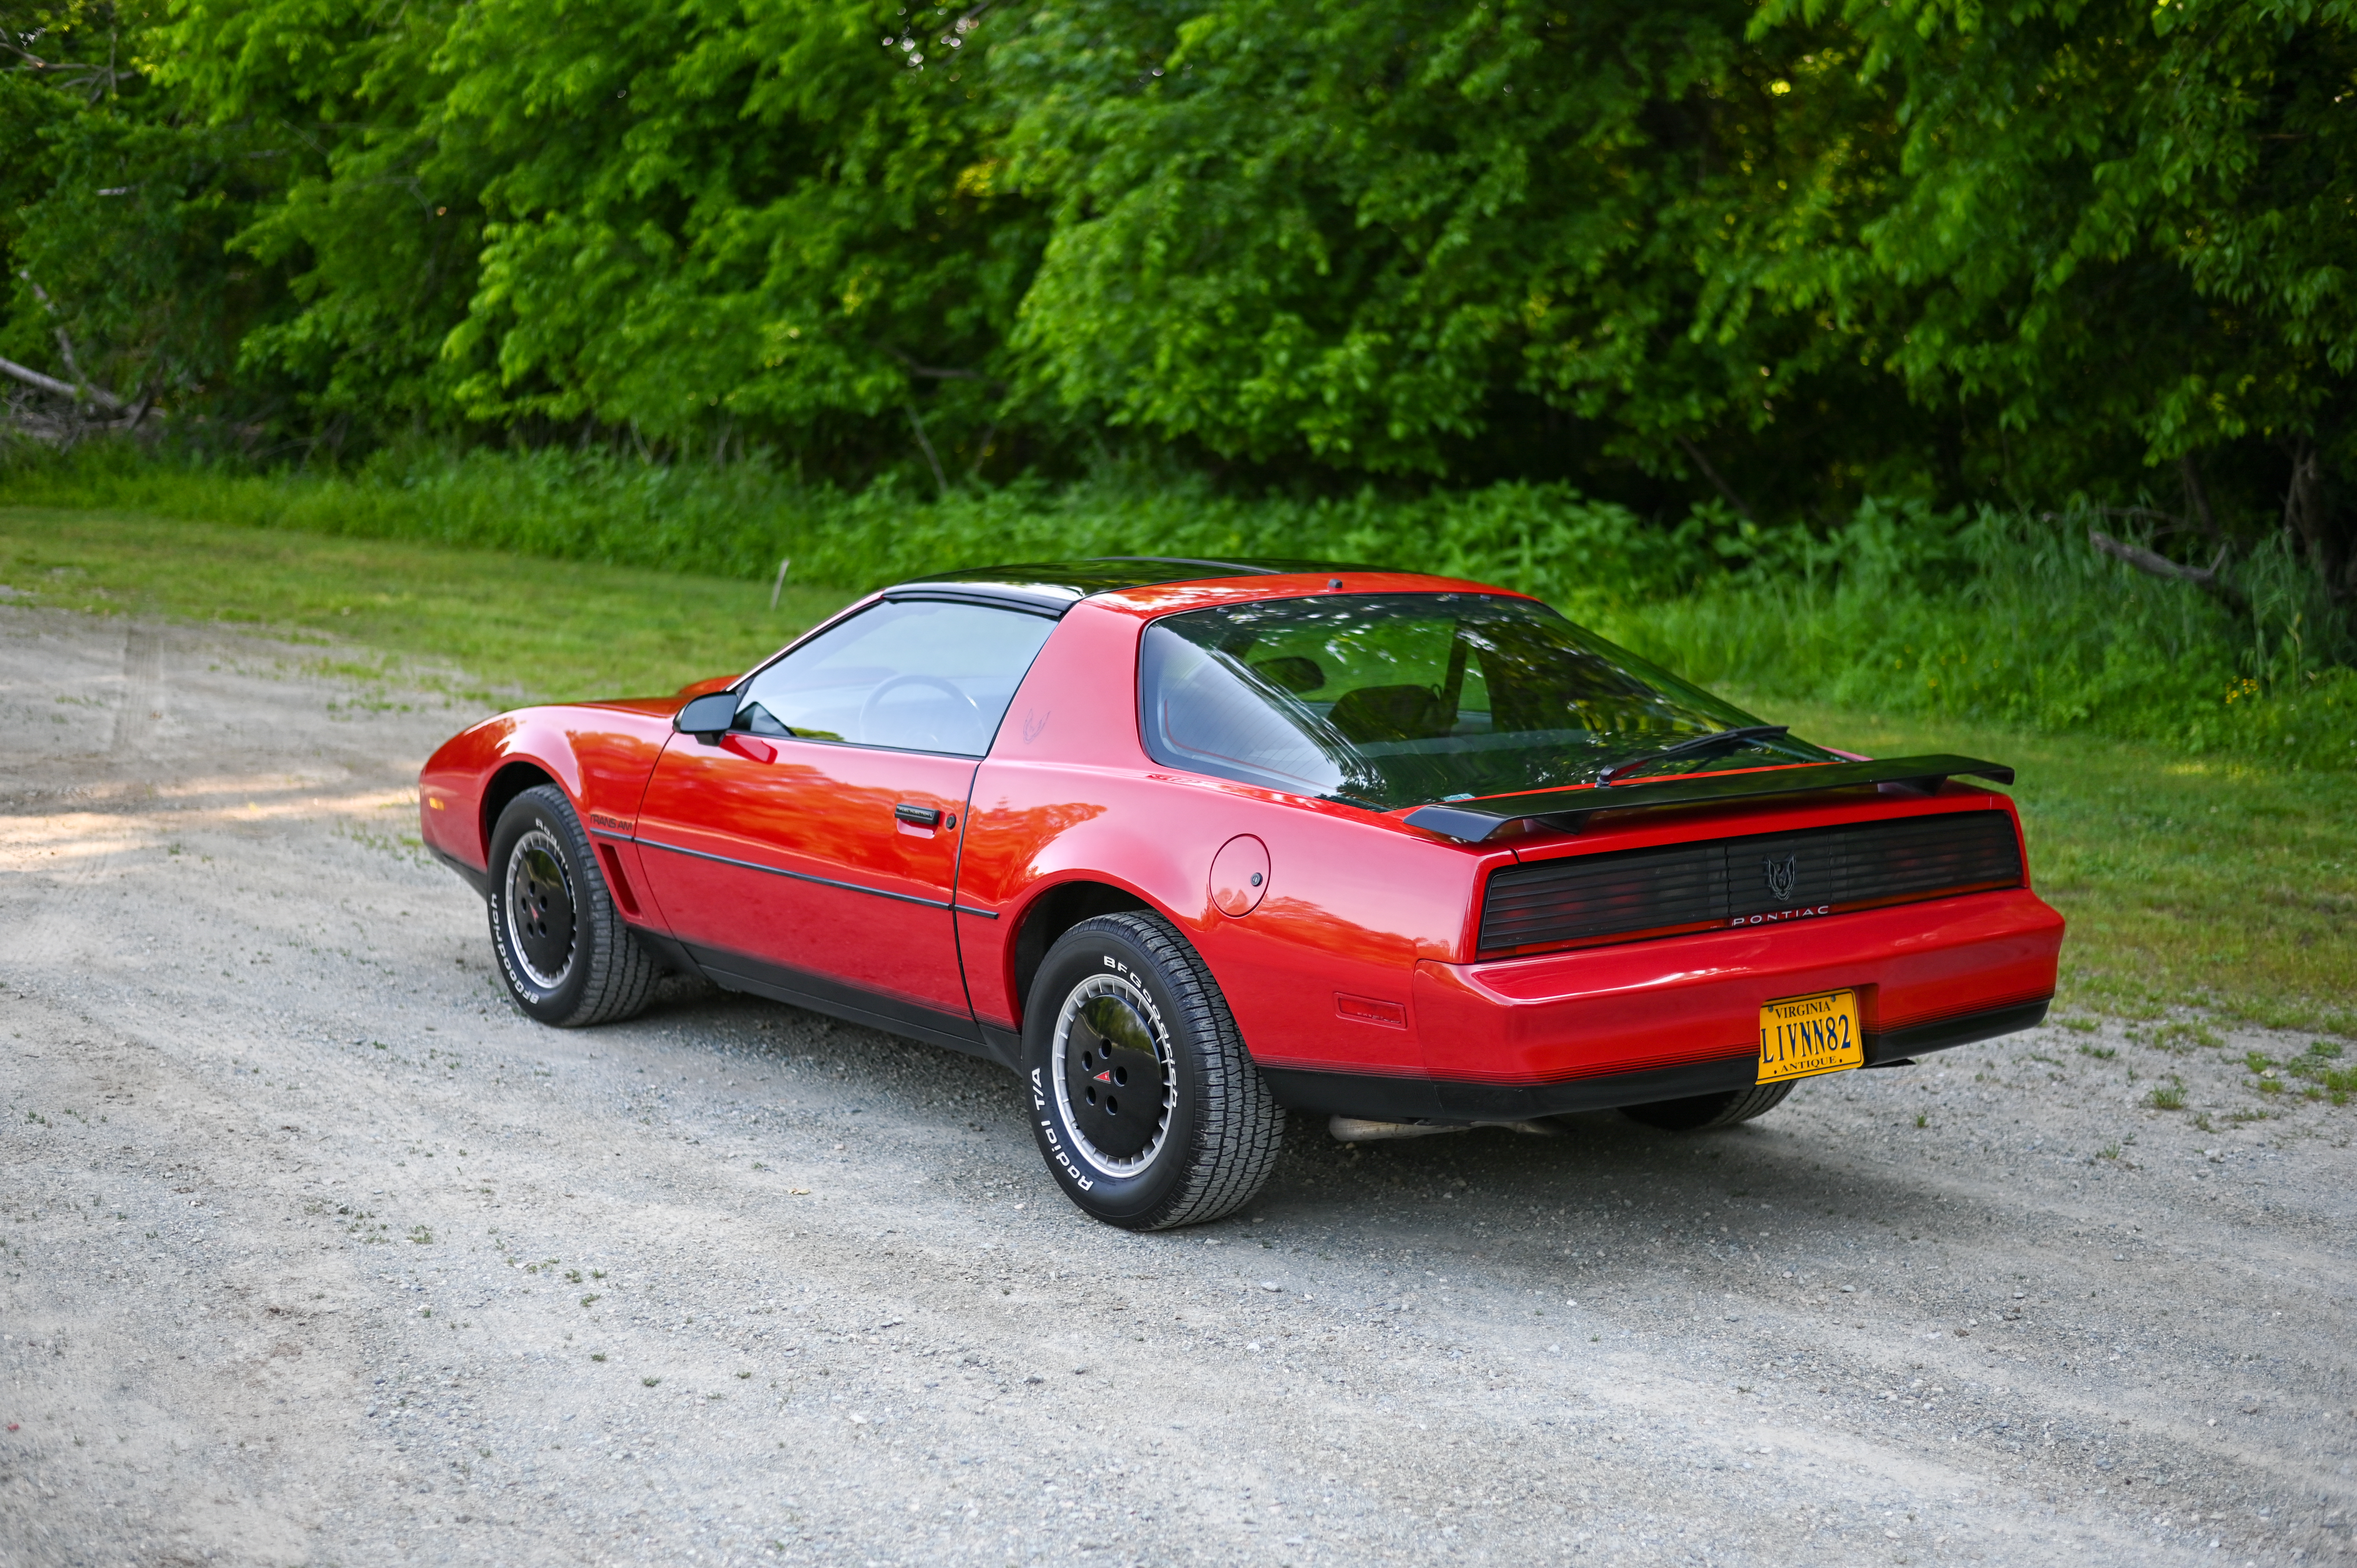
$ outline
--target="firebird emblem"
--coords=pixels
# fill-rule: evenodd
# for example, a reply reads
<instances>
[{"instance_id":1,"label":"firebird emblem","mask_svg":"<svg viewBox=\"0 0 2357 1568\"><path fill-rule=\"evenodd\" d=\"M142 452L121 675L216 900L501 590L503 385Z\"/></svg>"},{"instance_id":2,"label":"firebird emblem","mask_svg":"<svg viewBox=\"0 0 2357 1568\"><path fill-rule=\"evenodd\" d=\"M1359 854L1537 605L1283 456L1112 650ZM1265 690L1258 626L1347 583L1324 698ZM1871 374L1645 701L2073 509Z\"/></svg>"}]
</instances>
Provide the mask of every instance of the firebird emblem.
<instances>
[{"instance_id":1,"label":"firebird emblem","mask_svg":"<svg viewBox=\"0 0 2357 1568\"><path fill-rule=\"evenodd\" d=\"M1103 1082L1112 1082L1112 1073L1108 1070L1095 1075L1094 1081Z\"/></svg>"},{"instance_id":2,"label":"firebird emblem","mask_svg":"<svg viewBox=\"0 0 2357 1568\"><path fill-rule=\"evenodd\" d=\"M1767 885L1772 897L1781 903L1790 900L1796 886L1798 878L1797 854L1790 854L1780 860L1770 857L1762 861Z\"/></svg>"}]
</instances>

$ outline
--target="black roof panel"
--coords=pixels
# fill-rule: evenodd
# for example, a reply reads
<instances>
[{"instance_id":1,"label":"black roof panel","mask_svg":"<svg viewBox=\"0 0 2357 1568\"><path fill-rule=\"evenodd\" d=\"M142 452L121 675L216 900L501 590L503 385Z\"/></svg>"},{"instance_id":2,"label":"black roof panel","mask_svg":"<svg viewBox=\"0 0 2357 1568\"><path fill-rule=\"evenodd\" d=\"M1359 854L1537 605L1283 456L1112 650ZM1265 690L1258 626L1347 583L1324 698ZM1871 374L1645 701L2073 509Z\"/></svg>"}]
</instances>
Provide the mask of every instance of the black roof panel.
<instances>
[{"instance_id":1,"label":"black roof panel","mask_svg":"<svg viewBox=\"0 0 2357 1568\"><path fill-rule=\"evenodd\" d=\"M1240 576L1378 570L1361 565L1275 558L1242 557L1229 560L1143 556L1108 556L1068 562L1020 564L957 570L900 584L886 591L892 595L917 594L931 590L950 594L964 592L1017 600L1061 608L1092 595L1160 585Z\"/></svg>"}]
</instances>

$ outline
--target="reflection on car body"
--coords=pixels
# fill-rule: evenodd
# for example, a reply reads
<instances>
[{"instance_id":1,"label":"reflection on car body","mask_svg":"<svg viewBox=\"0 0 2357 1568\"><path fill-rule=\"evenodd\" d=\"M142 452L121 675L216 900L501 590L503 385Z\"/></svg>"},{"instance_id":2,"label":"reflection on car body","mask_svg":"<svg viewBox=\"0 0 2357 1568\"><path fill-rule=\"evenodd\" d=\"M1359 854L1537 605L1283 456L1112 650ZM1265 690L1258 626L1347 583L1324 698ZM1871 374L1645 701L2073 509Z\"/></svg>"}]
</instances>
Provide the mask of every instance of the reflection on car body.
<instances>
[{"instance_id":1,"label":"reflection on car body","mask_svg":"<svg viewBox=\"0 0 2357 1568\"><path fill-rule=\"evenodd\" d=\"M1205 1220L1247 1202L1271 1166L1286 1107L1345 1119L1357 1136L1617 1107L1663 1127L1722 1125L1764 1112L1810 1073L1889 1065L2035 1023L2051 996L2062 921L2030 891L2018 819L2006 795L1959 781L2010 772L1965 757L1852 759L1791 735L1587 632L1526 596L1445 578L1302 563L1121 560L958 572L871 595L748 675L665 698L525 709L479 724L437 751L420 779L426 843L490 899L496 947L517 896L576 935L567 964L501 962L520 1006L554 1024L624 1015L661 966L1000 1061L1025 1075L1042 1150L1081 1207L1112 1222L1146 1228ZM1840 1020L1842 1049L1792 1047L1792 1018Z\"/></svg>"}]
</instances>

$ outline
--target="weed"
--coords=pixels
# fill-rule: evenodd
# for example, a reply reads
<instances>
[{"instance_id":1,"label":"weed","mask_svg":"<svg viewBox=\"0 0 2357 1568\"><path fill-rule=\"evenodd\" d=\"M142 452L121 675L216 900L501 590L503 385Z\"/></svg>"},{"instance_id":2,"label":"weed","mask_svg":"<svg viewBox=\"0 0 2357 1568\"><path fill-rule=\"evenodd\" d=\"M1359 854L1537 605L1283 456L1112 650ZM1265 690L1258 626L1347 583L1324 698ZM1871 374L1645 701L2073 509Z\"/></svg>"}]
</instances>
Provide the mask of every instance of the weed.
<instances>
[{"instance_id":1,"label":"weed","mask_svg":"<svg viewBox=\"0 0 2357 1568\"><path fill-rule=\"evenodd\" d=\"M585 1308L591 1306L594 1303L601 1298L600 1294L593 1293L582 1295L579 1305Z\"/></svg>"},{"instance_id":2,"label":"weed","mask_svg":"<svg viewBox=\"0 0 2357 1568\"><path fill-rule=\"evenodd\" d=\"M641 1378L642 1387L652 1388L658 1386L662 1380L659 1377L649 1376Z\"/></svg>"},{"instance_id":3,"label":"weed","mask_svg":"<svg viewBox=\"0 0 2357 1568\"><path fill-rule=\"evenodd\" d=\"M2080 1053L2088 1057L2102 1059L2111 1059L2116 1057L2116 1047L2082 1044L2077 1048Z\"/></svg>"},{"instance_id":4,"label":"weed","mask_svg":"<svg viewBox=\"0 0 2357 1568\"><path fill-rule=\"evenodd\" d=\"M414 1227L407 1238L414 1243L422 1245L430 1244L434 1241L434 1235L426 1226L421 1224Z\"/></svg>"},{"instance_id":5,"label":"weed","mask_svg":"<svg viewBox=\"0 0 2357 1568\"><path fill-rule=\"evenodd\" d=\"M2117 1141L2105 1144L2098 1153L2099 1159L2116 1160L2121 1156L2122 1146Z\"/></svg>"},{"instance_id":6,"label":"weed","mask_svg":"<svg viewBox=\"0 0 2357 1568\"><path fill-rule=\"evenodd\" d=\"M2100 1023L2093 1019L2080 1017L2072 1017L2059 1020L2061 1026L2079 1033L2096 1033L2100 1028Z\"/></svg>"},{"instance_id":7,"label":"weed","mask_svg":"<svg viewBox=\"0 0 2357 1568\"><path fill-rule=\"evenodd\" d=\"M582 1283L584 1277L582 1272L576 1268L566 1272L565 1278L569 1283L577 1284Z\"/></svg>"},{"instance_id":8,"label":"weed","mask_svg":"<svg viewBox=\"0 0 2357 1568\"><path fill-rule=\"evenodd\" d=\"M2209 1112L2204 1112L2196 1114L2192 1119L2192 1124L2200 1130L2206 1132L2214 1131Z\"/></svg>"},{"instance_id":9,"label":"weed","mask_svg":"<svg viewBox=\"0 0 2357 1568\"><path fill-rule=\"evenodd\" d=\"M591 1353L590 1359L594 1362L605 1362L608 1358L605 1352Z\"/></svg>"},{"instance_id":10,"label":"weed","mask_svg":"<svg viewBox=\"0 0 2357 1568\"><path fill-rule=\"evenodd\" d=\"M2166 1111L2182 1110L2185 1104L2185 1092L2182 1081L2172 1075L2170 1083L2154 1087L2148 1093L2147 1102L2153 1109Z\"/></svg>"},{"instance_id":11,"label":"weed","mask_svg":"<svg viewBox=\"0 0 2357 1568\"><path fill-rule=\"evenodd\" d=\"M1914 1124L1919 1129L1925 1128L1928 1124L1928 1114L1923 1112L1918 1112L1915 1118Z\"/></svg>"},{"instance_id":12,"label":"weed","mask_svg":"<svg viewBox=\"0 0 2357 1568\"><path fill-rule=\"evenodd\" d=\"M2264 1074L2278 1065L2259 1051L2252 1050L2246 1052L2244 1059L2248 1070L2255 1074Z\"/></svg>"},{"instance_id":13,"label":"weed","mask_svg":"<svg viewBox=\"0 0 2357 1568\"><path fill-rule=\"evenodd\" d=\"M740 1370L735 1375L740 1380L749 1380L753 1375L750 1370Z\"/></svg>"},{"instance_id":14,"label":"weed","mask_svg":"<svg viewBox=\"0 0 2357 1568\"><path fill-rule=\"evenodd\" d=\"M2179 1020L2165 1024L2143 1036L2144 1042L2157 1048L2173 1052L2181 1052L2196 1046L2214 1048L2223 1045L2222 1038L2204 1025Z\"/></svg>"},{"instance_id":15,"label":"weed","mask_svg":"<svg viewBox=\"0 0 2357 1568\"><path fill-rule=\"evenodd\" d=\"M2312 1043L2307 1053L2310 1057L2324 1059L2339 1059L2342 1055L2342 1046L2333 1042L2319 1040Z\"/></svg>"}]
</instances>

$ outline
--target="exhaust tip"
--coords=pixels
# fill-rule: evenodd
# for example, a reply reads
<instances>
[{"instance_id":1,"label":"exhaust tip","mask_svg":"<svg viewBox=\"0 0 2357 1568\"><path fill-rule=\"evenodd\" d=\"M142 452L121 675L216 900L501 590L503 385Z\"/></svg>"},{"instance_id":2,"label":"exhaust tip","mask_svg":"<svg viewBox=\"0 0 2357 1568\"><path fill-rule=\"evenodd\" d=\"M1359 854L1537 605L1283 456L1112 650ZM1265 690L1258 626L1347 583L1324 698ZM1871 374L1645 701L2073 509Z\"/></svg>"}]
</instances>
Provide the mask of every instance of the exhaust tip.
<instances>
[{"instance_id":1,"label":"exhaust tip","mask_svg":"<svg viewBox=\"0 0 2357 1568\"><path fill-rule=\"evenodd\" d=\"M1330 1118L1328 1130L1331 1137L1340 1142L1352 1144L1415 1138L1471 1131L1467 1124L1448 1124L1422 1122L1404 1122L1370 1120L1336 1115Z\"/></svg>"}]
</instances>

